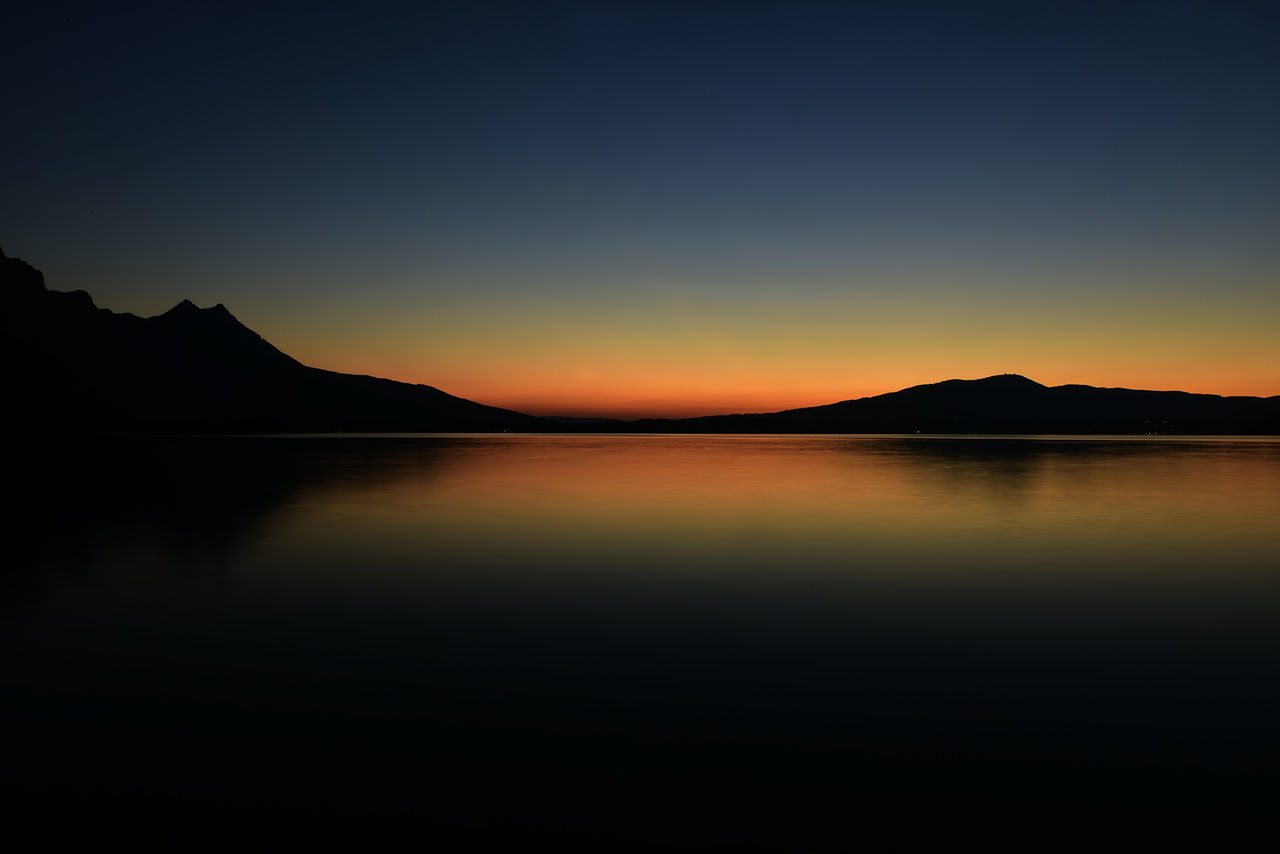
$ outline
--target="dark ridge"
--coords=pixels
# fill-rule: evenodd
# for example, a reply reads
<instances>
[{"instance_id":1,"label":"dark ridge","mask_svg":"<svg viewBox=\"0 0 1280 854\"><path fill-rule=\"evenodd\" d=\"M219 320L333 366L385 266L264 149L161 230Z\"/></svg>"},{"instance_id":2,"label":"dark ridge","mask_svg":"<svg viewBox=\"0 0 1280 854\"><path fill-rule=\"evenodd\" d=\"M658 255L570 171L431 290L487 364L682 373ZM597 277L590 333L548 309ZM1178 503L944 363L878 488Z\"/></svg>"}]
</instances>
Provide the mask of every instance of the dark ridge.
<instances>
[{"instance_id":1,"label":"dark ridge","mask_svg":"<svg viewBox=\"0 0 1280 854\"><path fill-rule=\"evenodd\" d=\"M63 293L46 289L42 273L19 259L0 258L0 299L5 305L2 324L10 403L6 428L11 432L343 432L366 431L446 432L537 430L543 425L534 417L461 399L432 387L326 371L302 365L241 323L223 304L203 309L186 299L159 316L144 318L97 308L86 292Z\"/></svg>"},{"instance_id":2,"label":"dark ridge","mask_svg":"<svg viewBox=\"0 0 1280 854\"><path fill-rule=\"evenodd\" d=\"M1230 397L1174 391L1148 391L1075 385L1048 387L1017 374L1004 374L973 380L952 379L867 398L773 413L715 416L682 420L638 422L636 428L679 432L1017 434L1280 434L1280 398Z\"/></svg>"}]
</instances>

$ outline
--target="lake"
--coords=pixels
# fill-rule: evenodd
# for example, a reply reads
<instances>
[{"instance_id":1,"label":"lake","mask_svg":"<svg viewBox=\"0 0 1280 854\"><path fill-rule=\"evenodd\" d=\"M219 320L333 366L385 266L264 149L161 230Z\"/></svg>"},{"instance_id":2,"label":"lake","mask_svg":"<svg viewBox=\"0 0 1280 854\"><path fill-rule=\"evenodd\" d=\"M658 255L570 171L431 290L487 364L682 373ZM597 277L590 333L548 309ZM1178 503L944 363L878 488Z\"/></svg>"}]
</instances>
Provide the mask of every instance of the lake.
<instances>
[{"instance_id":1,"label":"lake","mask_svg":"<svg viewBox=\"0 0 1280 854\"><path fill-rule=\"evenodd\" d=\"M4 572L4 798L19 814L70 817L104 826L222 830L268 819L286 829L409 827L423 840L460 843L814 850L836 838L1016 830L1041 841L1084 830L1226 832L1273 820L1280 742L1280 439L1080 437L432 435L121 439L24 447L9 473L11 562Z\"/></svg>"}]
</instances>

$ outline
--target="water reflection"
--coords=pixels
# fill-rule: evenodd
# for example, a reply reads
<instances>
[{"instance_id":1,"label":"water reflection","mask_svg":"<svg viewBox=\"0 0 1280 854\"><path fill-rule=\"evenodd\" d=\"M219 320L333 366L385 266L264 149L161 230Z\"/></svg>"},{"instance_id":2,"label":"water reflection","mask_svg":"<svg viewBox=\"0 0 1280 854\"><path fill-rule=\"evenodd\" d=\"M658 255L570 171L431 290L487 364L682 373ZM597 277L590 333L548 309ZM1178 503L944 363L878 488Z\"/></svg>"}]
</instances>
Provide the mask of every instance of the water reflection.
<instances>
[{"instance_id":1,"label":"water reflection","mask_svg":"<svg viewBox=\"0 0 1280 854\"><path fill-rule=\"evenodd\" d=\"M244 546L306 555L335 568L350 566L350 550L409 558L418 550L484 565L588 561L597 570L602 550L625 564L662 557L658 570L723 564L732 570L794 557L812 569L846 567L851 554L889 555L893 574L910 565L972 560L984 548L983 565L1016 567L1021 541L1060 568L1087 571L1081 552L1140 550L1181 564L1216 563L1227 551L1235 568L1255 564L1274 545L1280 444L1263 440L1206 441L610 436L606 437L242 439L127 441L29 455L10 480L16 496L17 572L149 562L164 566L233 565Z\"/></svg>"},{"instance_id":2,"label":"water reflection","mask_svg":"<svg viewBox=\"0 0 1280 854\"><path fill-rule=\"evenodd\" d=\"M911 576L919 573L1116 574L1213 571L1215 575L1266 569L1274 546L1279 455L1272 443L997 440L949 440L635 437L490 439L361 451L357 477L350 456L317 455L344 472L297 495L270 540L278 552L308 552L307 573L322 567L341 574L373 549L380 559L365 571L387 570L422 576L413 559L421 553L432 556L430 576L451 572L604 574L614 581L639 575L695 584L700 573Z\"/></svg>"},{"instance_id":3,"label":"water reflection","mask_svg":"<svg viewBox=\"0 0 1280 854\"><path fill-rule=\"evenodd\" d=\"M0 721L29 737L10 754L5 795L30 806L140 814L313 817L401 820L440 838L694 845L810 842L840 823L919 825L920 814L951 824L1199 825L1263 823L1270 811L1280 640L1280 585L1272 565L1280 547L1280 442L802 437L538 437L144 439L38 456L11 481L23 500L6 584L6 669L13 698Z\"/></svg>"}]
</instances>

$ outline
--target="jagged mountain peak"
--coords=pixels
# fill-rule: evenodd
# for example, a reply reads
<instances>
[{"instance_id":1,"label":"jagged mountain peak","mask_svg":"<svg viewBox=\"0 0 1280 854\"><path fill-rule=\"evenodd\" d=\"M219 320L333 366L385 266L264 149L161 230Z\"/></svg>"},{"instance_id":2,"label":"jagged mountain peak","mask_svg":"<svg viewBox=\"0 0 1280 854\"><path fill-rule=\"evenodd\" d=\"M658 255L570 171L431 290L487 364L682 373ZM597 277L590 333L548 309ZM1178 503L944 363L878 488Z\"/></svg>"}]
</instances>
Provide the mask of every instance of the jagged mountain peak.
<instances>
[{"instance_id":1,"label":"jagged mountain peak","mask_svg":"<svg viewBox=\"0 0 1280 854\"><path fill-rule=\"evenodd\" d=\"M5 333L0 339L7 365L22 367L10 379L12 410L21 413L33 430L48 431L350 431L354 430L439 431L537 430L541 422L530 416L458 398L434 388L307 367L279 350L239 320L221 303L203 309L187 298L162 314L144 318L96 308L87 293L48 290L39 271L20 259L0 258L0 297L8 310L0 313Z\"/></svg>"},{"instance_id":2,"label":"jagged mountain peak","mask_svg":"<svg viewBox=\"0 0 1280 854\"><path fill-rule=\"evenodd\" d=\"M166 312L150 319L164 326L173 326L210 331L227 330L234 330L239 333L252 333L254 338L260 337L242 323L221 303L203 309L188 299L184 299Z\"/></svg>"},{"instance_id":3,"label":"jagged mountain peak","mask_svg":"<svg viewBox=\"0 0 1280 854\"><path fill-rule=\"evenodd\" d=\"M201 315L205 316L234 318L222 302L208 308L201 308L189 299L184 299L160 316L192 316Z\"/></svg>"},{"instance_id":4,"label":"jagged mountain peak","mask_svg":"<svg viewBox=\"0 0 1280 854\"><path fill-rule=\"evenodd\" d=\"M17 299L24 301L41 298L47 291L43 273L21 259L8 257L0 250L0 290L6 300Z\"/></svg>"}]
</instances>

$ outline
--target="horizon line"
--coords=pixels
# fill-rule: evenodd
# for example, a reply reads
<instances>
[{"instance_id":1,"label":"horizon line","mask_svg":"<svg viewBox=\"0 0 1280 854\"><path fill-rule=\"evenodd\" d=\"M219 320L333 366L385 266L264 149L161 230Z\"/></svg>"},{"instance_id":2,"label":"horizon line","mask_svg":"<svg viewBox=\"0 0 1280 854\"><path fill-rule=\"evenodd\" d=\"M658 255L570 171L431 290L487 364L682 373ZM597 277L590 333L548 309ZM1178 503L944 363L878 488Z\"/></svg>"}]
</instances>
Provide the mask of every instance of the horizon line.
<instances>
[{"instance_id":1,"label":"horizon line","mask_svg":"<svg viewBox=\"0 0 1280 854\"><path fill-rule=\"evenodd\" d=\"M274 348L301 364L320 370L355 376L369 376L394 382L431 387L457 398L535 418L591 420L618 422L680 420L747 415L766 415L828 406L845 402L874 398L918 387L953 381L971 382L1003 376L1017 376L1049 389L1074 386L1135 391L1174 392L1223 398L1271 399L1280 394L1226 394L1189 388L1154 388L1142 385L1096 384L1076 381L1051 385L1032 379L1025 374L1007 371L968 378L956 377L892 386L861 395L826 397L779 405L757 401L751 404L700 402L694 399L623 403L612 405L540 402L537 395L517 395L514 400L504 395L481 392L473 396L417 379L393 377L400 371L353 371L335 367L323 367L296 357L291 352ZM209 307L201 307L188 298L184 298L162 313L142 317L148 319L158 318L189 305L198 312L220 312L273 347L271 339L243 323L221 302ZM112 314L138 316L130 312L119 312L99 305L87 291L58 291L48 286L41 271L22 258L7 255L0 248L0 258L21 263L38 273L44 290L53 293L84 293L94 307Z\"/></svg>"}]
</instances>

